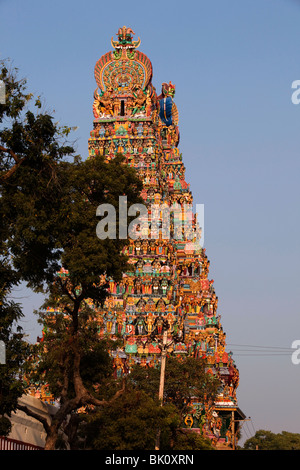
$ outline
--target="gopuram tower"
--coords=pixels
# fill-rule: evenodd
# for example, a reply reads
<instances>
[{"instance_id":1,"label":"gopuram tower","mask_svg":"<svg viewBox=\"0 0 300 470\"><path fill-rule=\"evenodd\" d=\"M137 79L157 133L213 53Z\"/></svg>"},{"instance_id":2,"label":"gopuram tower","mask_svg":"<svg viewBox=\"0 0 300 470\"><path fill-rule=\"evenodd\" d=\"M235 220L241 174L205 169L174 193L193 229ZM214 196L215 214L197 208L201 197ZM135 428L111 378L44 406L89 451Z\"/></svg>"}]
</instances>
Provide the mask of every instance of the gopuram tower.
<instances>
[{"instance_id":1,"label":"gopuram tower","mask_svg":"<svg viewBox=\"0 0 300 470\"><path fill-rule=\"evenodd\" d=\"M135 168L143 183L142 197L150 218L144 217L144 223L140 224L138 236L131 239L126 251L133 270L124 274L121 284L109 278L109 295L102 310L97 312L100 336L122 334L123 347L113 352L116 376L127 374L133 364L139 364L144 367L156 367L161 361L161 347L164 330L167 337L168 351L175 355L191 355L196 358L206 358L207 371L220 377L222 386L214 405L208 410L201 404L196 404L194 413L185 420L186 427L201 430L204 422L206 434L219 443L231 444L236 427L234 423L245 418L238 406L236 394L239 378L231 353L226 352L226 335L223 331L217 311L218 299L214 290L213 281L209 279L209 261L201 242L201 229L198 225L196 215L188 209L194 204L189 185L185 179L185 169L179 149L178 111L174 101L175 87L171 82L163 83L159 95L152 84L152 65L148 57L137 49L141 40L134 40L134 32L125 26L119 29L116 40L111 40L113 50L103 55L97 62L95 68L96 89L94 93L93 111L94 119L89 141L89 159L101 156L110 161L119 153L124 155L126 163ZM176 208L169 218L170 208Z\"/></svg>"}]
</instances>

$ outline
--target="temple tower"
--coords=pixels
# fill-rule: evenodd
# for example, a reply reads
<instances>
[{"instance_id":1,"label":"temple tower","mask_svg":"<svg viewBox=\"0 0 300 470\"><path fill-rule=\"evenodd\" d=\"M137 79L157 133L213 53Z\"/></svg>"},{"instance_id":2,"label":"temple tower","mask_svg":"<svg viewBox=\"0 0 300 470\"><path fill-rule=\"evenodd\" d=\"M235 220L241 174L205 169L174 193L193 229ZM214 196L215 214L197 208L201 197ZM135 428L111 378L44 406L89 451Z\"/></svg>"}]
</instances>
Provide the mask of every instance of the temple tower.
<instances>
[{"instance_id":1,"label":"temple tower","mask_svg":"<svg viewBox=\"0 0 300 470\"><path fill-rule=\"evenodd\" d=\"M223 384L216 402L208 409L202 404L195 404L195 414L186 417L186 426L202 430L203 422L206 432L217 442L232 442L235 422L245 417L238 407L236 393L239 375L231 354L226 351L226 335L223 331L217 309L218 299L214 290L213 281L209 279L209 261L201 242L201 229L198 225L196 214L191 210L193 199L189 185L185 179L185 169L179 149L178 111L174 101L175 87L171 82L162 84L159 95L152 83L152 65L148 57L139 51L140 39L134 40L134 32L125 26L117 32L117 40L110 40L113 50L103 55L97 62L95 68L95 78L97 85L94 95L93 109L94 119L89 141L89 158L96 158L100 155L109 160L120 154L124 155L126 163L135 168L143 182L142 196L147 210L130 233L130 245L125 249L133 270L124 274L121 284L109 279L109 295L102 310L96 312L100 336L108 335L113 338L118 334L123 335L123 347L113 352L116 377L127 373L135 362L144 367L156 367L161 359L161 344L163 331L167 329L169 352L178 355L191 355L196 358L205 357L208 372L219 375Z\"/></svg>"}]
</instances>

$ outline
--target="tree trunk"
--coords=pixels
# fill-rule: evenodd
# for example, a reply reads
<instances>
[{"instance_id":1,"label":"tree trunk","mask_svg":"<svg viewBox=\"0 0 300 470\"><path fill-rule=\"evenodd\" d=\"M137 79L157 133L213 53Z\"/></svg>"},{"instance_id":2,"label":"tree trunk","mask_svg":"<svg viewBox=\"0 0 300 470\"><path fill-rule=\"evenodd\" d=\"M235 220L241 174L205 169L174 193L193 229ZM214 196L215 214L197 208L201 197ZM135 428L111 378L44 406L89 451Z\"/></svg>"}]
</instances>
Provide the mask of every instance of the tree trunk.
<instances>
[{"instance_id":1,"label":"tree trunk","mask_svg":"<svg viewBox=\"0 0 300 470\"><path fill-rule=\"evenodd\" d=\"M56 431L54 432L52 432L52 428L47 436L44 450L55 450L55 447L58 435Z\"/></svg>"}]
</instances>

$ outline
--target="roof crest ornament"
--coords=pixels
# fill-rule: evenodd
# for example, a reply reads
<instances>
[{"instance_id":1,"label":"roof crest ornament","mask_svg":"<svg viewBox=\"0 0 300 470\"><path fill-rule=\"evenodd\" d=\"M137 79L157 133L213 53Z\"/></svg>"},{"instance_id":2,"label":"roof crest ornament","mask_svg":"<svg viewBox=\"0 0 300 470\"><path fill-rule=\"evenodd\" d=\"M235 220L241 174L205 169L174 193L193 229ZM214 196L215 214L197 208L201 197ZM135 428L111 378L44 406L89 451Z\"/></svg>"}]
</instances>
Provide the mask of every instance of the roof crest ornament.
<instances>
[{"instance_id":1,"label":"roof crest ornament","mask_svg":"<svg viewBox=\"0 0 300 470\"><path fill-rule=\"evenodd\" d=\"M133 41L133 35L136 35L135 34L132 29L125 26L121 27L123 28L119 28L118 33L116 34L118 37L118 41L114 41L112 36L111 41L112 46L116 49L134 49L140 46L141 41L139 37L137 41Z\"/></svg>"}]
</instances>

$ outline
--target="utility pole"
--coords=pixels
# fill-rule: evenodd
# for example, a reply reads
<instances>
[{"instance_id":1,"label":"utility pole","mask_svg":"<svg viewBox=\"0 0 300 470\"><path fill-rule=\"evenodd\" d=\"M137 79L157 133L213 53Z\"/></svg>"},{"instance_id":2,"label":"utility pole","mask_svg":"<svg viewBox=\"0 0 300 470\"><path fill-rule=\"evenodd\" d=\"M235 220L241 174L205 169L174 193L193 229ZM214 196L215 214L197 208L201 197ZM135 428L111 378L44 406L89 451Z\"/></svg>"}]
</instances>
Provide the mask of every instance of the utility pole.
<instances>
[{"instance_id":1,"label":"utility pole","mask_svg":"<svg viewBox=\"0 0 300 470\"><path fill-rule=\"evenodd\" d=\"M166 356L167 350L166 352L167 337L167 333L168 333L167 329L164 329L163 334L163 341L161 357L161 369L160 378L159 395L159 399L161 402L161 407L163 403L164 384L165 380L165 377Z\"/></svg>"},{"instance_id":2,"label":"utility pole","mask_svg":"<svg viewBox=\"0 0 300 470\"><path fill-rule=\"evenodd\" d=\"M231 421L232 427L232 447L234 451L235 449L235 430L234 421L235 423L234 416L234 411L232 411L232 417Z\"/></svg>"},{"instance_id":3,"label":"utility pole","mask_svg":"<svg viewBox=\"0 0 300 470\"><path fill-rule=\"evenodd\" d=\"M161 357L161 368L160 377L159 394L159 398L161 406L163 406L164 383L165 381L165 372L167 348L166 349L167 342L168 326L167 328L164 324L163 331L163 339ZM156 439L155 450L159 450L160 444L160 437L161 431L159 428L158 430Z\"/></svg>"}]
</instances>

